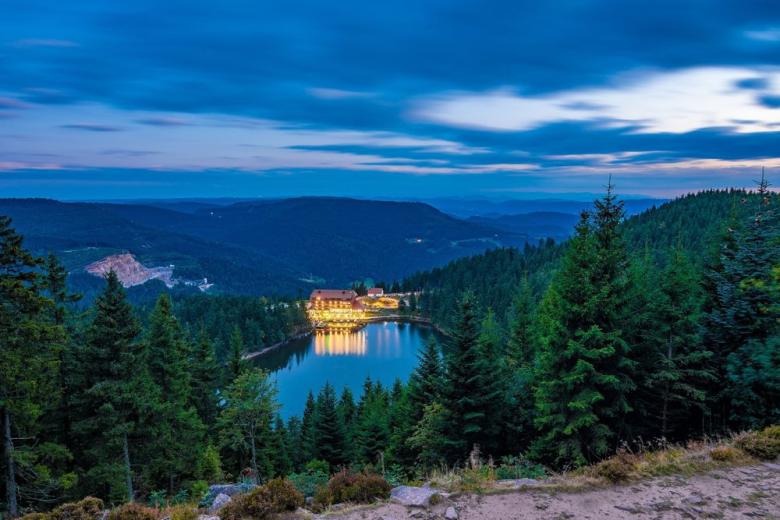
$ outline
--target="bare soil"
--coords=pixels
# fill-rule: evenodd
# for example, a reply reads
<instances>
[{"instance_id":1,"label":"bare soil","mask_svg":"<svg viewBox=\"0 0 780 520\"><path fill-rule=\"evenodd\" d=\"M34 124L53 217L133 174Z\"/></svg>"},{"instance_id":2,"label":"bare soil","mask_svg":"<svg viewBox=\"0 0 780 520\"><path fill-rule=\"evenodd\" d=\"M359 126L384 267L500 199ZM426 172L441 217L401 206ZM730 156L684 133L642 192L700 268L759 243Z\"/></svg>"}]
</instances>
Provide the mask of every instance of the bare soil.
<instances>
[{"instance_id":1,"label":"bare soil","mask_svg":"<svg viewBox=\"0 0 780 520\"><path fill-rule=\"evenodd\" d=\"M327 515L327 519L362 520L394 520L409 519L426 520L444 518L447 507L454 507L460 520L493 519L520 520L543 519L547 520L564 519L620 520L627 519L696 519L701 518L724 519L780 519L780 464L766 463L751 466L722 469L691 477L675 476L654 478L625 485L571 492L557 492L539 489L491 494L457 496L430 509L414 509L391 503L386 503L371 508Z\"/></svg>"}]
</instances>

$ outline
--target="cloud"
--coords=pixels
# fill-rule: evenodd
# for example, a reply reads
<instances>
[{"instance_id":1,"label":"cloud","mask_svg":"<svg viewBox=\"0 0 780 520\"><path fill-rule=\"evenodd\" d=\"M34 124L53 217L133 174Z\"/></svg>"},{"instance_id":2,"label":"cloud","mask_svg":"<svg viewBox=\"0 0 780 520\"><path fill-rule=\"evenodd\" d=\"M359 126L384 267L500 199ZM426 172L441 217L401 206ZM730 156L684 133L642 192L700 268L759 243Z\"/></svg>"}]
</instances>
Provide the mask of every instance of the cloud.
<instances>
[{"instance_id":1,"label":"cloud","mask_svg":"<svg viewBox=\"0 0 780 520\"><path fill-rule=\"evenodd\" d=\"M59 39L33 38L29 38L27 39L21 39L11 43L15 47L45 47L66 48L77 47L80 45L74 41Z\"/></svg>"},{"instance_id":2,"label":"cloud","mask_svg":"<svg viewBox=\"0 0 780 520\"><path fill-rule=\"evenodd\" d=\"M780 27L771 27L766 29L756 30L750 30L745 32L745 36L750 39L759 41L764 42L780 42Z\"/></svg>"},{"instance_id":3,"label":"cloud","mask_svg":"<svg viewBox=\"0 0 780 520\"><path fill-rule=\"evenodd\" d=\"M369 98L374 96L375 94L368 92L353 91L341 89L311 87L307 91L310 95L316 98L330 100L352 99L357 98Z\"/></svg>"},{"instance_id":4,"label":"cloud","mask_svg":"<svg viewBox=\"0 0 780 520\"><path fill-rule=\"evenodd\" d=\"M772 100L774 96L764 96L760 102L749 90L732 88L733 85L756 76L757 71L744 68L708 68L684 69L679 71L635 74L606 88L572 90L537 96L520 95L508 89L479 93L450 93L423 99L411 113L412 118L443 125L497 131L526 131L551 123L563 121L587 121L603 126L623 127L637 133L684 133L704 128L725 127L737 132L759 132L772 131L778 115L767 107L767 99ZM774 93L780 94L780 70L772 69L764 71L766 80Z\"/></svg>"},{"instance_id":5,"label":"cloud","mask_svg":"<svg viewBox=\"0 0 780 520\"><path fill-rule=\"evenodd\" d=\"M74 130L80 130L92 132L113 132L120 131L121 128L113 126L99 124L89 123L77 123L73 124L67 124L61 125L61 128L69 129Z\"/></svg>"},{"instance_id":6,"label":"cloud","mask_svg":"<svg viewBox=\"0 0 780 520\"><path fill-rule=\"evenodd\" d=\"M179 118L175 117L151 117L147 118L141 119L136 120L137 123L145 125L154 126L165 127L188 126L192 123L184 119Z\"/></svg>"}]
</instances>

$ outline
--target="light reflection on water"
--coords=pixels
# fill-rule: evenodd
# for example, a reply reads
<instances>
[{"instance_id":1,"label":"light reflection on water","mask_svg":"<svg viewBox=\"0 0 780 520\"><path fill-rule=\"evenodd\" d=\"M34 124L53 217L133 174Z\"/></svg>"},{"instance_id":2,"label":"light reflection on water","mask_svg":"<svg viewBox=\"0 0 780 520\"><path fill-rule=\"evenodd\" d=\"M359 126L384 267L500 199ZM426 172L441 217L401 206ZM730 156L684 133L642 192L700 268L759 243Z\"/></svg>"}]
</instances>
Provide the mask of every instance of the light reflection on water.
<instances>
[{"instance_id":1,"label":"light reflection on water","mask_svg":"<svg viewBox=\"0 0 780 520\"><path fill-rule=\"evenodd\" d=\"M397 377L405 381L417 363L417 351L432 333L429 328L413 324L388 322L369 324L358 331L329 333L321 332L282 347L265 355L255 359L256 366L270 370L277 384L283 417L302 413L306 398L310 388L315 394L327 382L333 383L339 395L344 387L350 387L357 400L366 377L381 381L383 385L390 386Z\"/></svg>"}]
</instances>

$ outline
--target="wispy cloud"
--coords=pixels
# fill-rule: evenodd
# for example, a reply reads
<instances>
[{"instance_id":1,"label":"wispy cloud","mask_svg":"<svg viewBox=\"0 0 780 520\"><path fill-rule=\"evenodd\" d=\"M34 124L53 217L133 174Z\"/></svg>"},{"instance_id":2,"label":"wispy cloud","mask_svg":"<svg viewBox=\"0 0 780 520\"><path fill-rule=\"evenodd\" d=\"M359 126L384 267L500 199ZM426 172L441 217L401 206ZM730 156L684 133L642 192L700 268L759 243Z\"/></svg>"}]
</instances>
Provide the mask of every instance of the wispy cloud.
<instances>
[{"instance_id":1,"label":"wispy cloud","mask_svg":"<svg viewBox=\"0 0 780 520\"><path fill-rule=\"evenodd\" d=\"M77 47L80 45L72 40L45 38L28 38L15 41L11 44L15 47L25 48L26 47L49 47L66 48Z\"/></svg>"},{"instance_id":2,"label":"wispy cloud","mask_svg":"<svg viewBox=\"0 0 780 520\"><path fill-rule=\"evenodd\" d=\"M62 128L73 130L80 130L92 132L114 132L123 130L119 127L101 124L89 123L75 123L73 124L67 124L61 125L61 129Z\"/></svg>"}]
</instances>

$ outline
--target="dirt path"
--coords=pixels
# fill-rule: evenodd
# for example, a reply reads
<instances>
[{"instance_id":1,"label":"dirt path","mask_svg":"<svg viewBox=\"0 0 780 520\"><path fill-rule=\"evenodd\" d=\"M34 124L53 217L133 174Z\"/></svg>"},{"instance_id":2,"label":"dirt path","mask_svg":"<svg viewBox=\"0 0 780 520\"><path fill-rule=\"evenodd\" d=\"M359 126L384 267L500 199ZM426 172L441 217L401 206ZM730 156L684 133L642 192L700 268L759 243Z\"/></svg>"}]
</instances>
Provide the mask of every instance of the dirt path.
<instances>
[{"instance_id":1,"label":"dirt path","mask_svg":"<svg viewBox=\"0 0 780 520\"><path fill-rule=\"evenodd\" d=\"M539 491L525 491L492 495L469 495L455 498L452 503L440 505L431 510L411 509L395 504L384 504L376 508L327 517L348 520L389 520L414 519L421 520L443 518L447 506L454 506L459 520L494 519L518 520L545 519L587 519L596 520L651 519L655 520L712 518L717 519L780 519L780 464L767 463L754 466L721 470L688 478L679 476L655 478L630 485L575 493L547 493Z\"/></svg>"}]
</instances>

